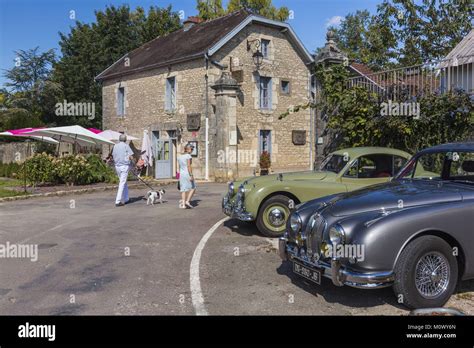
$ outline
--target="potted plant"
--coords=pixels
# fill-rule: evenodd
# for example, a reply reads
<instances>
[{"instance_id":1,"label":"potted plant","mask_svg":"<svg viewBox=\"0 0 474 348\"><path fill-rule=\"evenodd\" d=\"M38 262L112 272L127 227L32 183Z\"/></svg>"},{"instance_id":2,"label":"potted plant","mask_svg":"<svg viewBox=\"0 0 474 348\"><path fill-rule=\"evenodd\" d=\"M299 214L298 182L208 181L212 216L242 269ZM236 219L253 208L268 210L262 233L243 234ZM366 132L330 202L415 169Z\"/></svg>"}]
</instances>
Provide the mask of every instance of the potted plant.
<instances>
[{"instance_id":1,"label":"potted plant","mask_svg":"<svg viewBox=\"0 0 474 348\"><path fill-rule=\"evenodd\" d=\"M260 168L260 175L268 175L269 171L269 169L271 166L271 157L268 151L263 151L260 156L259 164Z\"/></svg>"}]
</instances>

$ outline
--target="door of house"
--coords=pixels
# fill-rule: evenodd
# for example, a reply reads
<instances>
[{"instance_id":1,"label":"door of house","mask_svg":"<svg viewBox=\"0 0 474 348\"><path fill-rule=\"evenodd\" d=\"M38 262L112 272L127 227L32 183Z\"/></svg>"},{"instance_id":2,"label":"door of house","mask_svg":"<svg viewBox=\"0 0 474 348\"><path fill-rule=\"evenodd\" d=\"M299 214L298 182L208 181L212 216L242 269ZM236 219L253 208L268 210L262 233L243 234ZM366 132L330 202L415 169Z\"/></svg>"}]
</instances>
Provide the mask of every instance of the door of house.
<instances>
[{"instance_id":1,"label":"door of house","mask_svg":"<svg viewBox=\"0 0 474 348\"><path fill-rule=\"evenodd\" d=\"M171 139L162 139L154 137L155 142L154 147L155 145L155 176L157 179L168 178L172 177L172 163Z\"/></svg>"}]
</instances>

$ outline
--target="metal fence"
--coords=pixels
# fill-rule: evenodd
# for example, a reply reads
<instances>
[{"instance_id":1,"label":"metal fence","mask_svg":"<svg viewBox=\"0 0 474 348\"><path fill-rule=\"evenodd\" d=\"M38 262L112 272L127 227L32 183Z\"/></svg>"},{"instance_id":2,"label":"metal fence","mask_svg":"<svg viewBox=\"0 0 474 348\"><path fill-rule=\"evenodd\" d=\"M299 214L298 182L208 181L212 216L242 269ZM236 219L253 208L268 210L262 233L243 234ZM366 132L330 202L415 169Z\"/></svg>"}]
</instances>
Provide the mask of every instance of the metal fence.
<instances>
[{"instance_id":1,"label":"metal fence","mask_svg":"<svg viewBox=\"0 0 474 348\"><path fill-rule=\"evenodd\" d=\"M437 94L444 93L455 90L462 90L474 96L474 55L470 55L418 65L379 72L360 76L352 77L347 80L347 88L363 87L377 94L381 99L400 100L412 100L417 97L428 94Z\"/></svg>"}]
</instances>

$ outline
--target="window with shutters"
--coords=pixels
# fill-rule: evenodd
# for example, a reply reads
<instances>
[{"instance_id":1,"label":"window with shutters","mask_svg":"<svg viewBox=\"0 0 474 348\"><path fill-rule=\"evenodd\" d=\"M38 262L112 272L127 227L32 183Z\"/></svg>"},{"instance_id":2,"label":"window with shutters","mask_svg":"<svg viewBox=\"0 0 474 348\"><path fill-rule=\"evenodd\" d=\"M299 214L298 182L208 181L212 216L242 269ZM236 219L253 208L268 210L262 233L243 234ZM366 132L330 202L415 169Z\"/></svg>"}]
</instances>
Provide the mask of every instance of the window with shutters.
<instances>
[{"instance_id":1,"label":"window with shutters","mask_svg":"<svg viewBox=\"0 0 474 348\"><path fill-rule=\"evenodd\" d=\"M259 86L259 105L260 109L265 110L270 110L272 107L272 79L269 77L260 77Z\"/></svg>"},{"instance_id":2,"label":"window with shutters","mask_svg":"<svg viewBox=\"0 0 474 348\"><path fill-rule=\"evenodd\" d=\"M176 78L174 77L168 77L166 81L166 97L165 110L171 112L172 112L176 110Z\"/></svg>"}]
</instances>

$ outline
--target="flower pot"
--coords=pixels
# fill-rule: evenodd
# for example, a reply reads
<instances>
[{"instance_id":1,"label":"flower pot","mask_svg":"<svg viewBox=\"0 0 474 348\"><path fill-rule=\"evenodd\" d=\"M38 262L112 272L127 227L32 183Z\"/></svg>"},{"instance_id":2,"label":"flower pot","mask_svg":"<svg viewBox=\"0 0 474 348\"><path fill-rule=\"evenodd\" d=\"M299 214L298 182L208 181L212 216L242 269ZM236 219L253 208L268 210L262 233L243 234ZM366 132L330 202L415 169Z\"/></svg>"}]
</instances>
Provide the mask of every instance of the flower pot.
<instances>
[{"instance_id":1,"label":"flower pot","mask_svg":"<svg viewBox=\"0 0 474 348\"><path fill-rule=\"evenodd\" d=\"M268 175L269 171L269 169L260 169L260 175Z\"/></svg>"}]
</instances>

